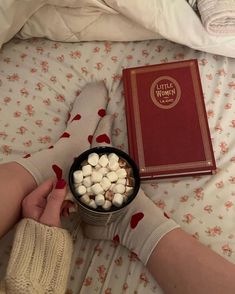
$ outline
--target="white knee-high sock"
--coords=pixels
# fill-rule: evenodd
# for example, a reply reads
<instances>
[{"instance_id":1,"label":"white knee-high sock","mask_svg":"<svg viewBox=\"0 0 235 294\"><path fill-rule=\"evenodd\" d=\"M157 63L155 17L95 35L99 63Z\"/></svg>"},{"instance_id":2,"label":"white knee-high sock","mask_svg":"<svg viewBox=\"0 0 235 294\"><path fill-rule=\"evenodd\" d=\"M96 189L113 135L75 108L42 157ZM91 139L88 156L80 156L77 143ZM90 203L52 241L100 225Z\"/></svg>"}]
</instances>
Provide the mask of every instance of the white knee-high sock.
<instances>
[{"instance_id":1,"label":"white knee-high sock","mask_svg":"<svg viewBox=\"0 0 235 294\"><path fill-rule=\"evenodd\" d=\"M113 115L105 115L100 121L92 139L92 143L91 145L93 149L93 147L106 146L112 146L112 140L111 136L112 128L114 117Z\"/></svg>"},{"instance_id":2,"label":"white knee-high sock","mask_svg":"<svg viewBox=\"0 0 235 294\"><path fill-rule=\"evenodd\" d=\"M104 227L102 226L97 226L85 225L84 230L85 234L88 238L95 239L112 240L117 242L126 247L137 255L142 262L146 265L151 254L158 243L166 234L174 229L180 227L173 220L164 215L162 211L147 197L141 189L133 202L129 204L128 210L126 211L124 215L120 216L118 220Z\"/></svg>"},{"instance_id":3,"label":"white knee-high sock","mask_svg":"<svg viewBox=\"0 0 235 294\"><path fill-rule=\"evenodd\" d=\"M16 161L31 173L38 185L48 178L56 176L58 179L63 178L67 179L69 169L72 163L74 158L90 147L93 135L101 118L105 115L105 111L108 99L107 98L107 91L103 82L93 83L86 85L74 103L69 120L68 121L67 128L63 133L58 141L52 146L47 149L29 155L24 158L20 158Z\"/></svg>"}]
</instances>

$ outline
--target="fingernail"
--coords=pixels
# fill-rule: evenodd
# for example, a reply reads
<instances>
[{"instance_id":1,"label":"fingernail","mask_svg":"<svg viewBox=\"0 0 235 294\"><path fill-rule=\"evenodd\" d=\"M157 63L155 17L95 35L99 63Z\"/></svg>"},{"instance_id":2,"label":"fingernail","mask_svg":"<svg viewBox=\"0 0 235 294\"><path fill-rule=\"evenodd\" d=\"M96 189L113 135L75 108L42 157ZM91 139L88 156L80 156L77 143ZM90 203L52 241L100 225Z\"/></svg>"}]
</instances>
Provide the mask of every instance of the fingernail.
<instances>
[{"instance_id":1,"label":"fingernail","mask_svg":"<svg viewBox=\"0 0 235 294\"><path fill-rule=\"evenodd\" d=\"M59 179L56 184L55 189L63 189L66 185L66 181L63 179Z\"/></svg>"}]
</instances>

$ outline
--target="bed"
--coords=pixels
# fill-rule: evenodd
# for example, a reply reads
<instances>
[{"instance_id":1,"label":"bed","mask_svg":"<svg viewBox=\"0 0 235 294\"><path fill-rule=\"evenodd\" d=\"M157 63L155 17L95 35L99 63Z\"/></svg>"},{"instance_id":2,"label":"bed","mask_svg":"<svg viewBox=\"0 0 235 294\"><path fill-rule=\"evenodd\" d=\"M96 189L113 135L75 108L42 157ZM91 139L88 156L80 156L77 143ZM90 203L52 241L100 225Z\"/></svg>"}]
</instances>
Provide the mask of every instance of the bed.
<instances>
[{"instance_id":1,"label":"bed","mask_svg":"<svg viewBox=\"0 0 235 294\"><path fill-rule=\"evenodd\" d=\"M142 183L142 187L151 199L186 231L231 262L235 263L235 237L234 233L235 213L235 94L235 61L232 56L218 55L208 49L207 52L171 41L161 37L150 40L128 41L89 41L66 42L54 41L43 38L32 38L25 40L14 38L7 42L0 52L0 163L11 161L18 157L48 147L56 141L65 128L67 115L73 102L87 82L104 80L110 96L107 113L115 113L115 120L112 132L113 145L128 152L128 146L122 80L122 69L128 67L191 59L195 57L198 61L214 153L218 169L215 175L156 180L149 183ZM125 248L108 241L95 241L86 239L82 233L77 215L73 214L64 224L73 234L75 246L67 293L103 293L107 294L132 293L163 293L158 284L142 264ZM0 241L0 279L4 276L14 234L13 230Z\"/></svg>"}]
</instances>

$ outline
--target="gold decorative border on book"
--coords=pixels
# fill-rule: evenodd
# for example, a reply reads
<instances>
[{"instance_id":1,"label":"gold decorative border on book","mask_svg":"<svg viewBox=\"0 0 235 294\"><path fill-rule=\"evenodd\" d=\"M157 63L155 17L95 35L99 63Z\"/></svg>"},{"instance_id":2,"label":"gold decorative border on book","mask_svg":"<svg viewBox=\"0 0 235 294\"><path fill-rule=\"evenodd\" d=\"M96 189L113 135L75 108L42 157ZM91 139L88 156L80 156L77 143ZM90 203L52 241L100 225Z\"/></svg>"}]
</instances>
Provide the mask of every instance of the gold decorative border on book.
<instances>
[{"instance_id":1,"label":"gold decorative border on book","mask_svg":"<svg viewBox=\"0 0 235 294\"><path fill-rule=\"evenodd\" d=\"M131 70L131 76L130 74L131 84L131 88L133 95L133 101L134 117L137 147L139 166L140 171L150 172L154 172L172 170L176 169L197 168L212 166L213 161L211 157L210 147L209 143L207 139L207 128L206 124L205 117L199 114L204 112L203 101L199 98L201 94L200 91L200 86L194 61L190 61L180 64L176 63L175 65L173 64L166 65L166 64L154 66L150 68L138 68ZM200 127L205 155L206 159L205 161L184 163L163 165L159 166L146 167L144 155L144 151L141 126L140 117L139 101L138 96L136 75L140 73L150 72L154 71L163 69L161 68L168 69L187 67L190 66L192 77L194 90L195 94L196 106L198 114Z\"/></svg>"},{"instance_id":2,"label":"gold decorative border on book","mask_svg":"<svg viewBox=\"0 0 235 294\"><path fill-rule=\"evenodd\" d=\"M182 169L195 168L200 168L205 167L205 161L200 161L196 162L192 162L176 164L162 165L151 167L147 167L140 169L140 171L149 172L164 171L168 171L176 169L178 170ZM212 165L212 163L207 165Z\"/></svg>"}]
</instances>

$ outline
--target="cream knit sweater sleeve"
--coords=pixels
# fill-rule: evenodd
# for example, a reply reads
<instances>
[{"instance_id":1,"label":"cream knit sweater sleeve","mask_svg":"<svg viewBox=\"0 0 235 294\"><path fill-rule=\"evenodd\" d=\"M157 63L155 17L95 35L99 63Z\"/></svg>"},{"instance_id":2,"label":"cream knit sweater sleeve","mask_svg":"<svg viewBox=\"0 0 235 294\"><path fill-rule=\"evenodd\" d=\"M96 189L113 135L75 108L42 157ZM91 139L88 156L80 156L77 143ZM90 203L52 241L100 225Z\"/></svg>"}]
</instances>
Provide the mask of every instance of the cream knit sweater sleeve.
<instances>
[{"instance_id":1,"label":"cream knit sweater sleeve","mask_svg":"<svg viewBox=\"0 0 235 294\"><path fill-rule=\"evenodd\" d=\"M6 275L5 279L1 282L0 289L0 294L30 294L44 294L49 293L64 294L66 289L67 281L69 272L73 246L71 236L66 230L54 227L43 225L31 219L23 219L17 226L15 237Z\"/></svg>"}]
</instances>

